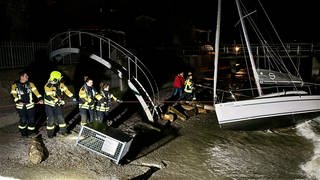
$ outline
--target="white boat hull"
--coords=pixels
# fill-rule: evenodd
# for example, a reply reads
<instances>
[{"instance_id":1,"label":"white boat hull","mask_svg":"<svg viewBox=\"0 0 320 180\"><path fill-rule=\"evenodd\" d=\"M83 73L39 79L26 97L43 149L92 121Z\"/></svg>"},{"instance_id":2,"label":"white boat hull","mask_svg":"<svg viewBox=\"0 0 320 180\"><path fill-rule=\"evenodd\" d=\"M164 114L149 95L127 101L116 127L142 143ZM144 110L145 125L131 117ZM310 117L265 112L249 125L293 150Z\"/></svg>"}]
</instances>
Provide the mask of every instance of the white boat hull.
<instances>
[{"instance_id":1,"label":"white boat hull","mask_svg":"<svg viewBox=\"0 0 320 180\"><path fill-rule=\"evenodd\" d=\"M280 97L260 98L250 100L246 100L231 102L215 104L215 109L219 125L221 125L252 120L252 121L256 121L260 119L273 118L283 116L300 115L319 112L320 115L320 95L306 95L302 96L284 96Z\"/></svg>"}]
</instances>

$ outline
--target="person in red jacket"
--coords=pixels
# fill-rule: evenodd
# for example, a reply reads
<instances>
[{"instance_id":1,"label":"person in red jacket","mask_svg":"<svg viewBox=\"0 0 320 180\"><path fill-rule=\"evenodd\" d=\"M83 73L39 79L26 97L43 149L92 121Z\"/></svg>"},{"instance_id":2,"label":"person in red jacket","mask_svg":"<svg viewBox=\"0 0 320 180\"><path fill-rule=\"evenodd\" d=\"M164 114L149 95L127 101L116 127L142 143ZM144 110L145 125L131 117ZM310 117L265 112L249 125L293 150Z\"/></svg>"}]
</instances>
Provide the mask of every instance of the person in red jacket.
<instances>
[{"instance_id":1,"label":"person in red jacket","mask_svg":"<svg viewBox=\"0 0 320 180\"><path fill-rule=\"evenodd\" d=\"M181 97L183 93L184 83L185 81L184 76L184 72L180 72L180 73L176 75L173 83L173 91L171 97L171 98L176 96L177 94L179 95L178 98L180 98Z\"/></svg>"}]
</instances>

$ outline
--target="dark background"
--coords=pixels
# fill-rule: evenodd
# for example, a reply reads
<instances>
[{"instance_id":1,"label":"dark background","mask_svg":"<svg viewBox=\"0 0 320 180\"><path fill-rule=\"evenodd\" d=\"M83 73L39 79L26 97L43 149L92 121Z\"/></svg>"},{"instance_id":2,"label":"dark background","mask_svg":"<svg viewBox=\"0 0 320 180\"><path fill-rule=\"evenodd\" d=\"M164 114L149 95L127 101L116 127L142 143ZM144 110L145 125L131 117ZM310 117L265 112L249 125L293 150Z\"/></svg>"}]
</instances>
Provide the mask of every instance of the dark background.
<instances>
[{"instance_id":1,"label":"dark background","mask_svg":"<svg viewBox=\"0 0 320 180\"><path fill-rule=\"evenodd\" d=\"M194 1L170 0L155 0L151 1L143 0L86 0L0 0L0 20L1 24L0 33L0 40L21 40L48 41L49 37L55 33L68 30L89 29L101 30L102 29L111 29L125 32L128 39L128 43L134 46L157 45L179 44L192 43L194 40L193 28L215 31L216 15L216 7L217 1L202 0ZM319 41L319 32L318 17L316 1L261 0L274 25L278 30L281 37L286 41L311 42L315 42ZM232 0L222 0L222 9L223 27L232 26L237 22L237 14L235 10L235 2ZM233 41L234 37L226 30L225 37L226 41Z\"/></svg>"},{"instance_id":2,"label":"dark background","mask_svg":"<svg viewBox=\"0 0 320 180\"><path fill-rule=\"evenodd\" d=\"M184 66L180 56L177 52L187 46L198 45L202 43L207 43L207 33L195 33L210 31L209 43L214 44L214 36L216 27L217 1L203 0L192 1L178 0L74 0L0 0L0 40L33 41L48 42L52 35L69 30L77 30L90 31L102 34L131 50L148 66L156 77L165 80L182 70L186 71L193 70ZM315 1L269 0L260 0L283 41L287 43L295 42L302 43L320 42L318 19L318 7ZM221 44L240 42L235 26L239 20L234 0L222 0ZM110 31L117 32L124 35L125 42L119 42L115 36L107 36ZM252 6L248 11L255 10L257 0L244 0ZM45 55L38 59L43 61Z\"/></svg>"}]
</instances>

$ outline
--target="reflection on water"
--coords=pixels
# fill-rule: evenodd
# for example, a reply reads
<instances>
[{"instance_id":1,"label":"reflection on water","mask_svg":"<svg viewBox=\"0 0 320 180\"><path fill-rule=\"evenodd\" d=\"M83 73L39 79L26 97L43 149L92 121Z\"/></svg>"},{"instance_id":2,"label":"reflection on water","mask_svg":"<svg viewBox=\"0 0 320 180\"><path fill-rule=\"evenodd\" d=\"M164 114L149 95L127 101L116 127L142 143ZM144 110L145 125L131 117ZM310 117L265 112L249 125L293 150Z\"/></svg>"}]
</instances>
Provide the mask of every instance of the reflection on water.
<instances>
[{"instance_id":1,"label":"reflection on water","mask_svg":"<svg viewBox=\"0 0 320 180\"><path fill-rule=\"evenodd\" d=\"M170 177L192 179L211 179L232 178L236 179L240 178L247 179L294 179L319 178L320 158L320 139L319 137L320 131L316 131L314 126L307 122L295 126L279 129L259 131L239 131L223 130L219 128L213 114L207 114L192 118L187 121L180 124L186 124L180 131L181 135L180 138L170 143L164 150L160 158L168 164L168 168L163 169L158 175L162 177Z\"/></svg>"}]
</instances>

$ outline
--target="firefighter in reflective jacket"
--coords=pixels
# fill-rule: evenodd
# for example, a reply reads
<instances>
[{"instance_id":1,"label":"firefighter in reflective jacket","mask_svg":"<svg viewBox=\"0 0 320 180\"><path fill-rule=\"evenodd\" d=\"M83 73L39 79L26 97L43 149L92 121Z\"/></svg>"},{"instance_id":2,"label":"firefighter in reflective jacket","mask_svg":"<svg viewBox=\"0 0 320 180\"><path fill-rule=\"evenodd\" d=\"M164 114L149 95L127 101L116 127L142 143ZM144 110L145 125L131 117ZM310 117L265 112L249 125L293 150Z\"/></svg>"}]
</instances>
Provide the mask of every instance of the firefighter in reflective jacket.
<instances>
[{"instance_id":1,"label":"firefighter in reflective jacket","mask_svg":"<svg viewBox=\"0 0 320 180\"><path fill-rule=\"evenodd\" d=\"M185 82L184 87L184 91L183 96L178 99L177 101L185 100L188 101L194 100L196 99L194 93L194 84L192 76L192 73L189 72L188 75L188 77L186 81Z\"/></svg>"},{"instance_id":2,"label":"firefighter in reflective jacket","mask_svg":"<svg viewBox=\"0 0 320 180\"><path fill-rule=\"evenodd\" d=\"M191 101L189 100L195 100L194 89L194 84L192 76L192 73L189 72L188 75L188 77L185 83L184 91L185 95L184 94L185 98L184 96L185 100Z\"/></svg>"},{"instance_id":3,"label":"firefighter in reflective jacket","mask_svg":"<svg viewBox=\"0 0 320 180\"><path fill-rule=\"evenodd\" d=\"M73 97L73 93L70 92L66 85L62 82L61 81L62 77L63 77L59 71L52 71L49 78L48 82L46 83L44 88L45 90L45 94L44 99L45 109L47 117L47 134L49 138L52 138L55 134L54 135L55 129L55 125L59 125L59 134L66 135L66 125L62 111L62 107L65 103L63 99L62 100L63 94L65 94L71 98Z\"/></svg>"},{"instance_id":4,"label":"firefighter in reflective jacket","mask_svg":"<svg viewBox=\"0 0 320 180\"><path fill-rule=\"evenodd\" d=\"M18 127L20 131L22 136L26 136L30 135L35 132L35 118L34 120L35 112L35 104L33 98L33 93L39 100L38 104L42 104L43 102L41 99L42 97L38 91L34 83L28 81L28 74L25 72L20 72L19 75L19 80L15 81L12 85L11 88L11 92L10 92L14 99L15 105L16 103L16 108L20 118Z\"/></svg>"},{"instance_id":5,"label":"firefighter in reflective jacket","mask_svg":"<svg viewBox=\"0 0 320 180\"><path fill-rule=\"evenodd\" d=\"M85 79L85 84L80 88L79 93L79 108L81 119L81 124L82 126L95 120L95 104L96 100L100 100L102 98L97 92L93 86L93 81L91 78L87 77Z\"/></svg>"},{"instance_id":6,"label":"firefighter in reflective jacket","mask_svg":"<svg viewBox=\"0 0 320 180\"><path fill-rule=\"evenodd\" d=\"M108 116L110 110L112 105L112 100L117 102L121 102L121 100L118 100L113 94L109 92L109 84L106 82L101 82L100 85L100 94L102 97L97 103L96 107L97 113L97 117L98 121L103 122L105 117ZM108 120L110 121L107 121L107 124L110 125L112 124L112 121Z\"/></svg>"}]
</instances>

